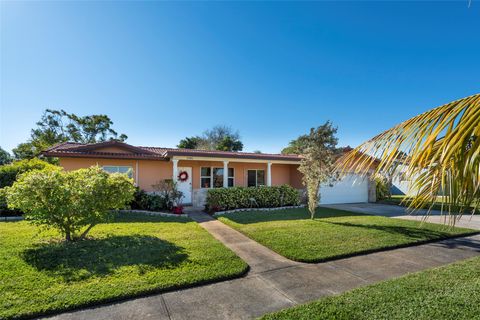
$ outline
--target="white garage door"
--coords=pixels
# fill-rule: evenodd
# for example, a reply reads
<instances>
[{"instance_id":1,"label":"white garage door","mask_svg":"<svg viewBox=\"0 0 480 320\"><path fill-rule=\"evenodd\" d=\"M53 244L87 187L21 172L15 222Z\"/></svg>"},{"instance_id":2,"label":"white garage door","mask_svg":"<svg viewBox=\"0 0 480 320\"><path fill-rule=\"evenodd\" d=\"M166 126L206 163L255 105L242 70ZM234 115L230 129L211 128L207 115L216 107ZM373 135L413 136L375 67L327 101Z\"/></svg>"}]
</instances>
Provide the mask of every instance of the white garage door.
<instances>
[{"instance_id":1,"label":"white garage door","mask_svg":"<svg viewBox=\"0 0 480 320\"><path fill-rule=\"evenodd\" d=\"M368 178L363 178L357 175L348 175L341 180L334 183L333 186L322 186L320 189L320 204L350 203L368 202Z\"/></svg>"}]
</instances>

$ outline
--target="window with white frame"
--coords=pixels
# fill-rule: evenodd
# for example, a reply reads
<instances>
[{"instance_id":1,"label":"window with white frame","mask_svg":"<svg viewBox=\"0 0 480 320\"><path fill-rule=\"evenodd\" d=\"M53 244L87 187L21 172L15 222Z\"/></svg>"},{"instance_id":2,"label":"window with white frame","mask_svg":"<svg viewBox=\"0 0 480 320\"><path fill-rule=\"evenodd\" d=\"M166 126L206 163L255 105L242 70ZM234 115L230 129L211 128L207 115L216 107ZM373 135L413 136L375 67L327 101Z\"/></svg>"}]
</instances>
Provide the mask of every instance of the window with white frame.
<instances>
[{"instance_id":1,"label":"window with white frame","mask_svg":"<svg viewBox=\"0 0 480 320\"><path fill-rule=\"evenodd\" d=\"M248 170L247 173L247 186L250 187L264 186L265 184L265 170L260 170L254 169L256 170Z\"/></svg>"},{"instance_id":2,"label":"window with white frame","mask_svg":"<svg viewBox=\"0 0 480 320\"><path fill-rule=\"evenodd\" d=\"M218 188L223 187L223 177L224 169L215 167L201 167L200 184L201 188ZM228 168L228 187L234 187L234 168Z\"/></svg>"},{"instance_id":3,"label":"window with white frame","mask_svg":"<svg viewBox=\"0 0 480 320\"><path fill-rule=\"evenodd\" d=\"M103 166L102 169L109 173L118 173L127 174L129 178L132 178L133 176L133 168L130 166Z\"/></svg>"}]
</instances>

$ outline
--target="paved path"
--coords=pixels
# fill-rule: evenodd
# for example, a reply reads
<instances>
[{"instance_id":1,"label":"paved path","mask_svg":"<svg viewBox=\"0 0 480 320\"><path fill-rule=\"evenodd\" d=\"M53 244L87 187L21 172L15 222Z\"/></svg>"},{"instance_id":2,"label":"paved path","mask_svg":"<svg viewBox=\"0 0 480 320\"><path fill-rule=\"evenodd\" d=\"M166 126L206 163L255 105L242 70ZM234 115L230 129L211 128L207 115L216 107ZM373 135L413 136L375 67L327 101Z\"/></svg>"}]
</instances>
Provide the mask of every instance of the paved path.
<instances>
[{"instance_id":1,"label":"paved path","mask_svg":"<svg viewBox=\"0 0 480 320\"><path fill-rule=\"evenodd\" d=\"M429 268L480 255L480 235L442 241L434 243L376 253L317 264L306 264L294 262L282 257L227 226L203 214L192 214L192 218L246 261L251 267L251 272L243 278L131 300L123 302L61 314L51 319L80 319L90 320L101 319L251 319L275 311L362 286Z\"/></svg>"},{"instance_id":2,"label":"paved path","mask_svg":"<svg viewBox=\"0 0 480 320\"><path fill-rule=\"evenodd\" d=\"M343 210L361 213L379 215L388 217L420 221L425 218L427 222L438 223L445 223L445 217L448 221L448 216L444 215L442 216L440 211L432 210L428 216L425 216L428 210L419 210L411 215L407 213L407 208L398 205L394 205L371 203L355 203L353 204L343 204L323 205L323 207L333 208ZM480 230L480 215L464 215L456 222L456 226Z\"/></svg>"},{"instance_id":3,"label":"paved path","mask_svg":"<svg viewBox=\"0 0 480 320\"><path fill-rule=\"evenodd\" d=\"M301 264L284 257L267 248L237 231L210 216L203 213L190 213L189 217L196 221L211 234L234 252L250 266L249 274L254 274Z\"/></svg>"}]
</instances>

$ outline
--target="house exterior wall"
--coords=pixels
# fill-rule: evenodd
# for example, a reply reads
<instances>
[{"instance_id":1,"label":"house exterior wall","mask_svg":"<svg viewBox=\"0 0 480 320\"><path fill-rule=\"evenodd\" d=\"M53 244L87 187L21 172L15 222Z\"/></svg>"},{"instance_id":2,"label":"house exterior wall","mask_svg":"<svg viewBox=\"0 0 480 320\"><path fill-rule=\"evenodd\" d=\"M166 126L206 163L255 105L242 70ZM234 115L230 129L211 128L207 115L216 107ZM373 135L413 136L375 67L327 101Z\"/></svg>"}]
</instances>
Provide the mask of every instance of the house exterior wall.
<instances>
[{"instance_id":1,"label":"house exterior wall","mask_svg":"<svg viewBox=\"0 0 480 320\"><path fill-rule=\"evenodd\" d=\"M152 185L161 180L172 178L172 173L173 167L171 162L150 160L139 160L91 158L60 158L59 164L66 170L76 170L81 168L85 168L97 165L100 166L131 166L133 170L133 177L138 186L145 191L153 191ZM137 173L137 162L138 164L138 176Z\"/></svg>"},{"instance_id":2,"label":"house exterior wall","mask_svg":"<svg viewBox=\"0 0 480 320\"><path fill-rule=\"evenodd\" d=\"M140 160L120 159L88 158L59 158L59 164L66 170L74 170L97 165L100 166L131 166L133 171L133 177L138 186L147 192L154 191L152 186L161 180L172 179L173 165L171 161ZM179 160L178 167L192 167L192 203L196 206L203 206L208 189L202 188L200 186L201 167L212 167L223 168L223 161L216 161ZM276 186L285 184L289 184L298 189L303 188L301 181L301 174L297 171L298 165L282 164L277 164L273 163L271 166L272 180L272 185ZM265 170L267 172L267 163L243 162L238 162L230 161L227 167L234 168L234 186L247 186L247 172L251 169ZM115 152L112 147L108 152Z\"/></svg>"},{"instance_id":3,"label":"house exterior wall","mask_svg":"<svg viewBox=\"0 0 480 320\"><path fill-rule=\"evenodd\" d=\"M303 189L305 188L302 181L302 175L300 171L298 170L299 166L300 165L290 165L290 185L295 188L298 189Z\"/></svg>"}]
</instances>

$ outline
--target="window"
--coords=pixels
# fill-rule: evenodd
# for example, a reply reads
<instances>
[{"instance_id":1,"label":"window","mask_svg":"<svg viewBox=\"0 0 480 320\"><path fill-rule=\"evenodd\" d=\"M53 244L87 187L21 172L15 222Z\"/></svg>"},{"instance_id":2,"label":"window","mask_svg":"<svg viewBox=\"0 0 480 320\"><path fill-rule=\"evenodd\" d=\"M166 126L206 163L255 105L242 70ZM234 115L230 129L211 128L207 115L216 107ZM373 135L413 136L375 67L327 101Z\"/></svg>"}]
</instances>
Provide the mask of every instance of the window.
<instances>
[{"instance_id":1,"label":"window","mask_svg":"<svg viewBox=\"0 0 480 320\"><path fill-rule=\"evenodd\" d=\"M201 167L201 188L218 188L223 187L223 175L225 169L221 168ZM234 187L234 168L228 168L228 187Z\"/></svg>"},{"instance_id":2,"label":"window","mask_svg":"<svg viewBox=\"0 0 480 320\"><path fill-rule=\"evenodd\" d=\"M133 170L131 166L103 166L102 169L109 173L118 173L127 174L129 178L132 178L133 176Z\"/></svg>"},{"instance_id":3,"label":"window","mask_svg":"<svg viewBox=\"0 0 480 320\"><path fill-rule=\"evenodd\" d=\"M209 167L202 167L201 170L201 188L210 188L211 186L211 168Z\"/></svg>"},{"instance_id":4,"label":"window","mask_svg":"<svg viewBox=\"0 0 480 320\"><path fill-rule=\"evenodd\" d=\"M228 187L233 187L234 185L234 168L228 168Z\"/></svg>"},{"instance_id":5,"label":"window","mask_svg":"<svg viewBox=\"0 0 480 320\"><path fill-rule=\"evenodd\" d=\"M247 173L247 186L250 187L264 186L265 184L265 170L248 170Z\"/></svg>"}]
</instances>

